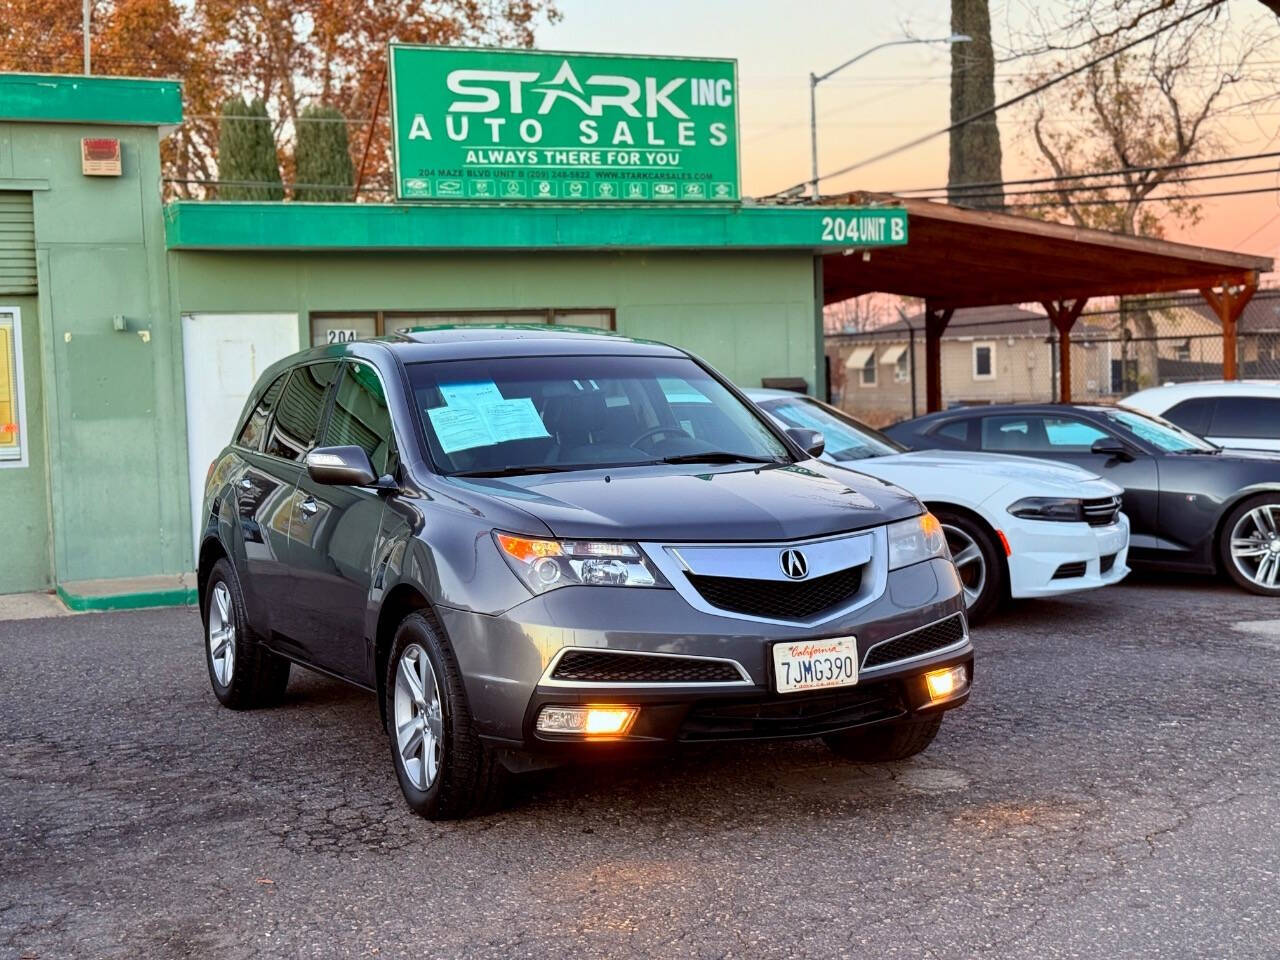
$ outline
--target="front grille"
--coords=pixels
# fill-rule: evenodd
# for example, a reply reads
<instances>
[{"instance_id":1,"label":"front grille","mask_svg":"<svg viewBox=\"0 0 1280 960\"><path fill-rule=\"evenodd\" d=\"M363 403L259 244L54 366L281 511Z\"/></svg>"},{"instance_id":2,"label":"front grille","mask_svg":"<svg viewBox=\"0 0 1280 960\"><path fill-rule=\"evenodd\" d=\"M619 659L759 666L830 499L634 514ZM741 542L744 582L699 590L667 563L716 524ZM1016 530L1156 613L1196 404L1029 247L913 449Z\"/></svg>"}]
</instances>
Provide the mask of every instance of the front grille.
<instances>
[{"instance_id":1,"label":"front grille","mask_svg":"<svg viewBox=\"0 0 1280 960\"><path fill-rule=\"evenodd\" d=\"M1081 577L1085 575L1086 571L1086 562L1071 562L1060 565L1054 573L1052 579L1068 579Z\"/></svg>"},{"instance_id":2,"label":"front grille","mask_svg":"<svg viewBox=\"0 0 1280 960\"><path fill-rule=\"evenodd\" d=\"M689 711L679 731L679 738L684 741L805 738L818 736L846 728L901 716L905 712L897 683L888 682L876 684L864 684L832 692L698 701Z\"/></svg>"},{"instance_id":3,"label":"front grille","mask_svg":"<svg viewBox=\"0 0 1280 960\"><path fill-rule=\"evenodd\" d=\"M727 611L775 619L805 619L848 601L857 593L861 585L862 567L852 567L807 580L793 581L722 577L687 573L688 580L709 604Z\"/></svg>"},{"instance_id":4,"label":"front grille","mask_svg":"<svg viewBox=\"0 0 1280 960\"><path fill-rule=\"evenodd\" d=\"M623 654L600 651L570 650L560 658L551 676L554 680L600 683L713 683L742 682L742 676L732 662L673 656L657 656L638 654Z\"/></svg>"},{"instance_id":5,"label":"front grille","mask_svg":"<svg viewBox=\"0 0 1280 960\"><path fill-rule=\"evenodd\" d=\"M1111 554L1105 555L1100 558L1100 570L1101 574L1105 574L1111 571L1115 563L1117 556L1116 552Z\"/></svg>"},{"instance_id":6,"label":"front grille","mask_svg":"<svg viewBox=\"0 0 1280 960\"><path fill-rule=\"evenodd\" d=\"M1110 497L1100 499L1084 500L1082 506L1084 517L1088 524L1094 526L1102 526L1109 525L1115 522L1120 511L1122 500L1118 497Z\"/></svg>"},{"instance_id":7,"label":"front grille","mask_svg":"<svg viewBox=\"0 0 1280 960\"><path fill-rule=\"evenodd\" d=\"M874 646L868 652L863 661L863 669L875 667L923 655L955 645L965 638L965 629L961 616L957 614L951 617Z\"/></svg>"}]
</instances>

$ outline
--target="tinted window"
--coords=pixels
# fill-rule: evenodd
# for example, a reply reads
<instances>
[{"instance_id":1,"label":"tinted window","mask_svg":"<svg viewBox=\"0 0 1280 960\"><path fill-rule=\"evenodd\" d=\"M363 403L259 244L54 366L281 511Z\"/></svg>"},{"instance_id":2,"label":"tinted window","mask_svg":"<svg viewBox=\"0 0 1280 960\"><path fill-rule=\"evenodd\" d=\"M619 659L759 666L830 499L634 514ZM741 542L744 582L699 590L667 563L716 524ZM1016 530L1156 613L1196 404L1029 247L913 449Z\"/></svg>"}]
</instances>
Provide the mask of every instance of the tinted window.
<instances>
[{"instance_id":1,"label":"tinted window","mask_svg":"<svg viewBox=\"0 0 1280 960\"><path fill-rule=\"evenodd\" d=\"M1213 436L1247 438L1280 438L1280 399L1252 397L1224 397L1218 399L1210 430L1202 431Z\"/></svg>"},{"instance_id":2,"label":"tinted window","mask_svg":"<svg viewBox=\"0 0 1280 960\"><path fill-rule=\"evenodd\" d=\"M540 468L569 470L600 465L620 466L660 463L665 457L694 457L706 453L725 453L764 460L790 461L786 448L765 425L762 413L743 403L692 360L676 357L560 356L421 363L409 365L410 380L433 458L447 472Z\"/></svg>"},{"instance_id":3,"label":"tinted window","mask_svg":"<svg viewBox=\"0 0 1280 960\"><path fill-rule=\"evenodd\" d=\"M1051 416L1032 415L1028 416L995 416L982 418L982 450L1017 453L1056 452L1088 452L1095 440L1108 435L1105 431L1074 418Z\"/></svg>"},{"instance_id":4,"label":"tinted window","mask_svg":"<svg viewBox=\"0 0 1280 960\"><path fill-rule=\"evenodd\" d=\"M306 365L293 370L280 396L267 439L266 452L273 456L300 461L304 454L315 445L327 389L339 370L340 364L335 361Z\"/></svg>"},{"instance_id":5,"label":"tinted window","mask_svg":"<svg viewBox=\"0 0 1280 960\"><path fill-rule=\"evenodd\" d=\"M287 372L278 376L264 392L248 418L235 442L240 445L253 450L259 450L269 417L279 397L288 376Z\"/></svg>"},{"instance_id":6,"label":"tinted window","mask_svg":"<svg viewBox=\"0 0 1280 960\"><path fill-rule=\"evenodd\" d=\"M353 445L361 447L368 455L376 473L380 476L388 472L389 458L393 438L391 420L382 384L374 369L366 363L352 362L347 364L335 395L334 405L325 430L323 446Z\"/></svg>"},{"instance_id":7,"label":"tinted window","mask_svg":"<svg viewBox=\"0 0 1280 960\"><path fill-rule=\"evenodd\" d=\"M945 423L933 431L932 435L939 440L941 446L967 449L972 446L969 438L971 421L958 420Z\"/></svg>"},{"instance_id":8,"label":"tinted window","mask_svg":"<svg viewBox=\"0 0 1280 960\"><path fill-rule=\"evenodd\" d=\"M1208 428L1208 419L1214 403L1214 398L1201 397L1185 400L1177 404L1164 413L1164 418L1187 430L1202 436L1210 432Z\"/></svg>"}]
</instances>

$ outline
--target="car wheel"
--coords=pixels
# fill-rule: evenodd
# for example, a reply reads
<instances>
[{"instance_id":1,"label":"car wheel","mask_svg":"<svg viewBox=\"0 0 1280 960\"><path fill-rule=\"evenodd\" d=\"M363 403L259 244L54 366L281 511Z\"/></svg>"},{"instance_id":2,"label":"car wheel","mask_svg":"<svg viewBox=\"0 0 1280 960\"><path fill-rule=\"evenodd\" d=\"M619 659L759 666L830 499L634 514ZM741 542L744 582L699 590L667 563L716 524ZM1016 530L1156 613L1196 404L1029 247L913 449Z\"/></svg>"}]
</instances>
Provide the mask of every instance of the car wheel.
<instances>
[{"instance_id":1,"label":"car wheel","mask_svg":"<svg viewBox=\"0 0 1280 960\"><path fill-rule=\"evenodd\" d=\"M204 615L206 664L214 694L223 705L233 709L249 709L273 705L282 698L288 683L290 662L263 647L249 625L238 580L229 561L221 558L213 567L206 586Z\"/></svg>"},{"instance_id":2,"label":"car wheel","mask_svg":"<svg viewBox=\"0 0 1280 960\"><path fill-rule=\"evenodd\" d=\"M452 652L428 614L417 612L407 616L396 632L388 662L385 688L387 727L393 761L401 789L411 809L432 821L459 818L489 807L500 794L506 772L492 751L483 744L475 732L460 672Z\"/></svg>"},{"instance_id":3,"label":"car wheel","mask_svg":"<svg viewBox=\"0 0 1280 960\"><path fill-rule=\"evenodd\" d=\"M1219 546L1223 566L1231 578L1239 585L1250 592L1268 596L1280 596L1280 494L1264 494L1245 501L1232 510L1223 526Z\"/></svg>"},{"instance_id":4,"label":"car wheel","mask_svg":"<svg viewBox=\"0 0 1280 960\"><path fill-rule=\"evenodd\" d=\"M848 760L863 763L898 761L911 757L927 748L935 738L941 726L942 713L935 713L920 719L909 719L868 726L825 736L822 741L837 755Z\"/></svg>"},{"instance_id":5,"label":"car wheel","mask_svg":"<svg viewBox=\"0 0 1280 960\"><path fill-rule=\"evenodd\" d=\"M1005 590L1005 572L1001 557L1002 550L989 530L981 523L962 513L940 508L932 510L941 524L962 585L967 616L970 623L979 622L993 613L1003 599Z\"/></svg>"}]
</instances>

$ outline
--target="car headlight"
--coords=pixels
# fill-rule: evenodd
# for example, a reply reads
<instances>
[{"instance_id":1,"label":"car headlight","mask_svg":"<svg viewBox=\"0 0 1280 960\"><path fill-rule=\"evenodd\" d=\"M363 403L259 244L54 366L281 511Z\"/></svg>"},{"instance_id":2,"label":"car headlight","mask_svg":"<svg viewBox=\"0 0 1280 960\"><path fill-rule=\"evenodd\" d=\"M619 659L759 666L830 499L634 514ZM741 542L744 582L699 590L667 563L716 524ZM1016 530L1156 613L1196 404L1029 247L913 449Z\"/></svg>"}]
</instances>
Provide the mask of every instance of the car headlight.
<instances>
[{"instance_id":1,"label":"car headlight","mask_svg":"<svg viewBox=\"0 0 1280 960\"><path fill-rule=\"evenodd\" d=\"M1080 522L1084 520L1082 500L1075 498L1029 497L1018 500L1007 509L1010 514L1018 518L1065 522Z\"/></svg>"},{"instance_id":2,"label":"car headlight","mask_svg":"<svg viewBox=\"0 0 1280 960\"><path fill-rule=\"evenodd\" d=\"M951 558L940 521L931 513L927 512L917 517L889 524L887 529L890 570L896 569L937 557Z\"/></svg>"},{"instance_id":3,"label":"car headlight","mask_svg":"<svg viewBox=\"0 0 1280 960\"><path fill-rule=\"evenodd\" d=\"M574 585L630 586L635 587L666 587L667 583L634 543L605 541L553 540L528 538L494 531L494 538L502 554L517 576L536 594L560 587Z\"/></svg>"}]
</instances>

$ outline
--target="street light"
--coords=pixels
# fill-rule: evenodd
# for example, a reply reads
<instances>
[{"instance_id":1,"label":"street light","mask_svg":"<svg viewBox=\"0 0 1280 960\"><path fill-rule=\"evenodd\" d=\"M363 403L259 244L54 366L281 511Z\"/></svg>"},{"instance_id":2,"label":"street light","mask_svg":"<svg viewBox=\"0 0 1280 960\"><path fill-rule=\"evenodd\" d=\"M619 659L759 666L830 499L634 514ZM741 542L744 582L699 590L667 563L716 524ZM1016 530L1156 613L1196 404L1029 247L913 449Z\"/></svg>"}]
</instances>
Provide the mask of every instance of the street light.
<instances>
[{"instance_id":1,"label":"street light","mask_svg":"<svg viewBox=\"0 0 1280 960\"><path fill-rule=\"evenodd\" d=\"M818 84L871 54L885 48L898 45L942 43L952 44L970 42L972 37L962 34L953 34L944 38L916 38L888 41L871 47L823 74L817 75L810 73L811 151L811 193L814 200L819 198L819 186L816 109L816 88Z\"/></svg>"}]
</instances>

